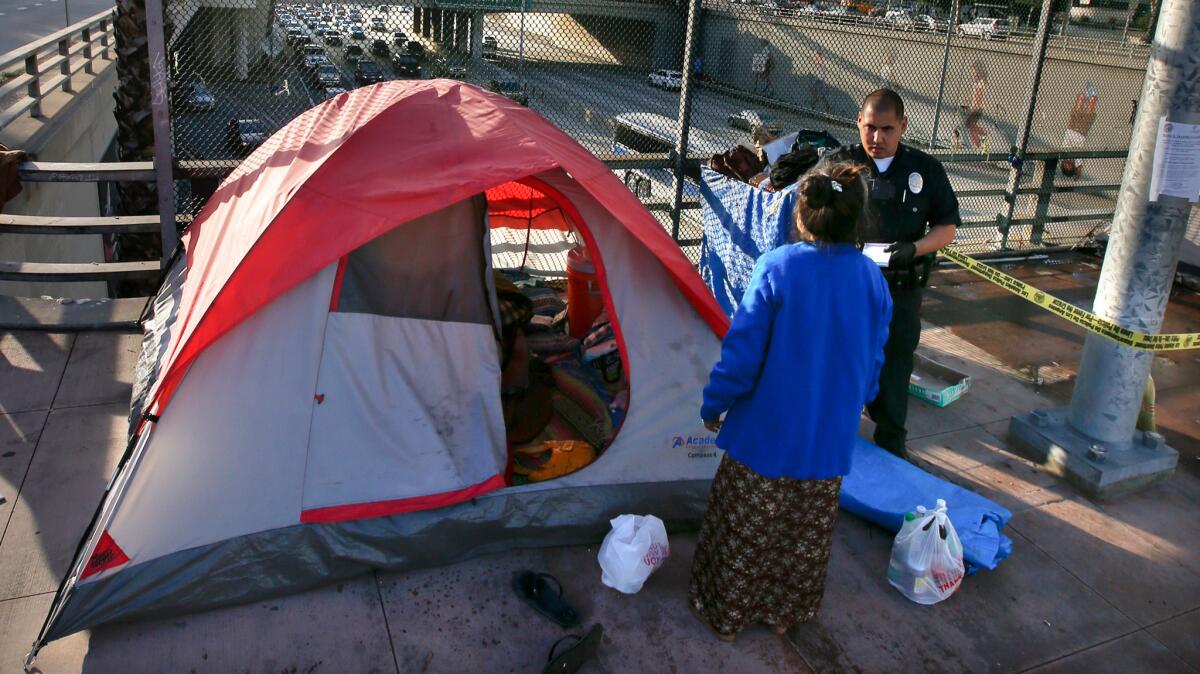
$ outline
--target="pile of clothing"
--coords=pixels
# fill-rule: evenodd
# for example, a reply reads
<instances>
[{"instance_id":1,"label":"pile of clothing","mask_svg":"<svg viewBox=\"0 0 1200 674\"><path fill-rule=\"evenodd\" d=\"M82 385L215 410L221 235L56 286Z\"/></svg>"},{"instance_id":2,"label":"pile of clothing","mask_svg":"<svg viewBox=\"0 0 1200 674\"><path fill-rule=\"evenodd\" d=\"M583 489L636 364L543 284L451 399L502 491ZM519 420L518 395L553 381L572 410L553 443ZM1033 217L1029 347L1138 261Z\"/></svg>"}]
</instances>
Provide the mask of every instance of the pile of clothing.
<instances>
[{"instance_id":1,"label":"pile of clothing","mask_svg":"<svg viewBox=\"0 0 1200 674\"><path fill-rule=\"evenodd\" d=\"M755 145L753 150L743 145L738 145L726 152L715 154L711 157L708 167L719 174L754 186L769 192L783 190L795 184L803 174L815 165L825 153L841 145L829 132L804 129L785 136L777 136L763 127L757 127L752 135Z\"/></svg>"},{"instance_id":2,"label":"pile of clothing","mask_svg":"<svg viewBox=\"0 0 1200 674\"><path fill-rule=\"evenodd\" d=\"M628 403L628 386L611 322L605 312L596 317L586 335L577 339L567 333L566 306L561 282L543 280L519 272L503 271L494 275L501 319L502 395L510 460L509 484L546 481L574 472L592 463L611 443L625 415Z\"/></svg>"}]
</instances>

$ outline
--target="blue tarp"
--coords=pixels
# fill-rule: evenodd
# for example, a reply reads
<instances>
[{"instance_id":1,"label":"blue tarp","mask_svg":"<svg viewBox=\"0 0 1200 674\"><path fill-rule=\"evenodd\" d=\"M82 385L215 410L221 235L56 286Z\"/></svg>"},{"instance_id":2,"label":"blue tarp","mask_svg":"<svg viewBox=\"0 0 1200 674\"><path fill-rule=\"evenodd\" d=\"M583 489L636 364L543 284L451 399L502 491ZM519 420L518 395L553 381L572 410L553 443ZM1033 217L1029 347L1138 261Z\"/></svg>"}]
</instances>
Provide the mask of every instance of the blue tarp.
<instances>
[{"instance_id":1,"label":"blue tarp","mask_svg":"<svg viewBox=\"0 0 1200 674\"><path fill-rule=\"evenodd\" d=\"M854 449L851 472L842 480L841 508L892 531L899 531L905 513L921 504L932 510L937 499L945 499L949 517L962 543L964 560L969 566L969 571L982 567L990 570L1012 553L1012 541L1001 532L1011 517L1011 513L988 499L932 475L912 464L862 439L858 439Z\"/></svg>"},{"instance_id":2,"label":"blue tarp","mask_svg":"<svg viewBox=\"0 0 1200 674\"><path fill-rule=\"evenodd\" d=\"M1011 553L1012 543L1001 531L1012 515L1007 510L987 499L936 477L870 443L860 439L855 447L851 472L842 481L841 508L893 531L898 531L905 514L920 504L932 509L938 497L946 501L950 518L962 542L965 560L970 571L980 568L992 569ZM768 193L705 168L702 173L701 194L704 200L702 221L704 230L700 262L702 277L728 315L732 316L751 278L755 260L762 254L788 242L791 217L796 198L794 190Z\"/></svg>"}]
</instances>

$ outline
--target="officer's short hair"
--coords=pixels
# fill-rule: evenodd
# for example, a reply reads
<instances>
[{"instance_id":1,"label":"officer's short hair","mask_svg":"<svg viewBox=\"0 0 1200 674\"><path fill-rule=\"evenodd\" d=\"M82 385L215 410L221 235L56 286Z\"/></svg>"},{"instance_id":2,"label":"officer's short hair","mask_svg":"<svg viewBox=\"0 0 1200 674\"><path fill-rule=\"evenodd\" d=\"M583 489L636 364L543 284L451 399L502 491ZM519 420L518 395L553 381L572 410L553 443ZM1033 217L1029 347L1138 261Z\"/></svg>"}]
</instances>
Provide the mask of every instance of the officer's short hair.
<instances>
[{"instance_id":1,"label":"officer's short hair","mask_svg":"<svg viewBox=\"0 0 1200 674\"><path fill-rule=\"evenodd\" d=\"M872 92L865 97L859 112L864 112L869 108L878 113L894 112L897 118L902 118L905 116L904 107L904 103L900 95L893 90L886 88L881 88Z\"/></svg>"}]
</instances>

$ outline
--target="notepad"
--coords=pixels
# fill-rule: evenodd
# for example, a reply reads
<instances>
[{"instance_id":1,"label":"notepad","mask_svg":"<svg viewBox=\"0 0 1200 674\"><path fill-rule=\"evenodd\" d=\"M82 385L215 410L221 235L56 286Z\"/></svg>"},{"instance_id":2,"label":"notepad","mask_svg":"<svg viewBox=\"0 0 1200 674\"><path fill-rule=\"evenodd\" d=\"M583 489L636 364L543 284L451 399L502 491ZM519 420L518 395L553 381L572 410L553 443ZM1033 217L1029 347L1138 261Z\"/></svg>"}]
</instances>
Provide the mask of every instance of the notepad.
<instances>
[{"instance_id":1,"label":"notepad","mask_svg":"<svg viewBox=\"0 0 1200 674\"><path fill-rule=\"evenodd\" d=\"M885 243L865 243L862 253L881 267L887 267L890 259L891 253L885 251L891 244Z\"/></svg>"}]
</instances>

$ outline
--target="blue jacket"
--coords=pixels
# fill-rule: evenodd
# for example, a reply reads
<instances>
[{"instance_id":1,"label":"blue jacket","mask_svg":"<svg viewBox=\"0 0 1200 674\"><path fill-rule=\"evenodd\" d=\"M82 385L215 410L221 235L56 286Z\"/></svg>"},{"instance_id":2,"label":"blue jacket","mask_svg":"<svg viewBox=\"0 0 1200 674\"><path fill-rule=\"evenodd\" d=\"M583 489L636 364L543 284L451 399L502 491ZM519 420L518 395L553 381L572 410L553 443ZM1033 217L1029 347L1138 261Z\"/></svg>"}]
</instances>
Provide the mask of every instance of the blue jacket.
<instances>
[{"instance_id":1,"label":"blue jacket","mask_svg":"<svg viewBox=\"0 0 1200 674\"><path fill-rule=\"evenodd\" d=\"M888 286L878 267L850 244L817 245L802 243L780 247L761 256L723 342L720 361L715 365L703 394L702 419L713 420L728 412L716 444L758 473L769 478L826 479L847 474L862 407L876 396L892 308Z\"/></svg>"}]
</instances>

